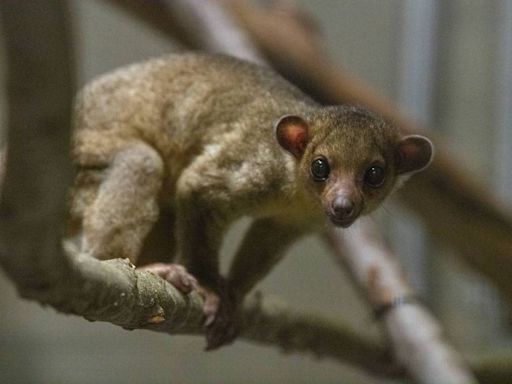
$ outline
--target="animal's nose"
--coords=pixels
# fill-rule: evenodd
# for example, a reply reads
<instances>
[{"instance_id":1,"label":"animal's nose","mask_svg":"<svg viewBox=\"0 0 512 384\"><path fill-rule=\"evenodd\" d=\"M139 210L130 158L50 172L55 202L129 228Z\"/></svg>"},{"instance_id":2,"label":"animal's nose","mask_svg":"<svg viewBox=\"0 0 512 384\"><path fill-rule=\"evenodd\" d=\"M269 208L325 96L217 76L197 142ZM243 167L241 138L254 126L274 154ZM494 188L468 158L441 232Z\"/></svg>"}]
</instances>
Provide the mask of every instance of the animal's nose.
<instances>
[{"instance_id":1,"label":"animal's nose","mask_svg":"<svg viewBox=\"0 0 512 384\"><path fill-rule=\"evenodd\" d=\"M332 207L334 214L338 217L346 219L350 218L354 215L355 211L355 206L354 202L350 199L343 196L339 196L334 199L332 203Z\"/></svg>"}]
</instances>

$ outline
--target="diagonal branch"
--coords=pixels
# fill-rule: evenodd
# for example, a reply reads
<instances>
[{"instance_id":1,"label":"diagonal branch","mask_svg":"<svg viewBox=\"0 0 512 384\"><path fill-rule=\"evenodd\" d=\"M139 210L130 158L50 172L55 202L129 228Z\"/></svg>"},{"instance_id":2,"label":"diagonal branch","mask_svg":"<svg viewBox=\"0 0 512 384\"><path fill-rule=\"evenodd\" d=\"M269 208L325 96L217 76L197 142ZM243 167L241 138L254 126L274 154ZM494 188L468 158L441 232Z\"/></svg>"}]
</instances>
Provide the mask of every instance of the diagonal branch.
<instances>
[{"instance_id":1,"label":"diagonal branch","mask_svg":"<svg viewBox=\"0 0 512 384\"><path fill-rule=\"evenodd\" d=\"M369 219L361 219L357 226L346 235L341 231L333 229L328 235L328 240L336 251L337 260L348 269L356 284L362 291L381 321L392 346L398 363L405 368L411 378L417 383L476 383L475 379L458 353L446 342L439 323L415 298L412 288L407 281L395 255L388 249Z\"/></svg>"}]
</instances>

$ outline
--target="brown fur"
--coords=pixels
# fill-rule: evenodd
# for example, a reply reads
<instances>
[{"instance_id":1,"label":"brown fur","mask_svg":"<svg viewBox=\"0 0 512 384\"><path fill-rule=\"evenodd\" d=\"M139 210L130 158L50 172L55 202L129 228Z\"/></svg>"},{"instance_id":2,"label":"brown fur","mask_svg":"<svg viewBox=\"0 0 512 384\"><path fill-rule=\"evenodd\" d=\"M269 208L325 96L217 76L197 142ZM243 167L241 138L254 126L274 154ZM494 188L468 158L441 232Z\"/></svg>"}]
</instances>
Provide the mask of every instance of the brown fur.
<instances>
[{"instance_id":1,"label":"brown fur","mask_svg":"<svg viewBox=\"0 0 512 384\"><path fill-rule=\"evenodd\" d=\"M270 70L224 56L190 54L157 59L123 68L95 80L77 96L73 156L79 171L73 190L72 217L83 224L83 249L98 258L128 257L136 264L145 239L163 211L174 219L174 228L169 228L169 250L176 244L179 259L208 291L220 296L220 309L213 304L214 332L225 332L226 325L218 319L225 302L231 300L236 304L277 262L289 244L303 233L324 228L326 214L332 214L332 201L342 193L352 200L363 215L375 209L394 187L400 168L400 135L392 125L363 109L348 106L322 107ZM217 255L224 231L232 221L247 214L256 219L235 260L226 281L219 276ZM284 115L290 115L308 130L286 137L292 146L296 140L308 140L297 144L293 153L279 145L273 125ZM320 155L326 157L331 167L330 177L324 183L312 180L310 168L312 160ZM381 188L368 188L363 181L367 167L379 163L386 171L386 181ZM210 346L217 346L229 338L225 334L216 341L209 340Z\"/></svg>"}]
</instances>

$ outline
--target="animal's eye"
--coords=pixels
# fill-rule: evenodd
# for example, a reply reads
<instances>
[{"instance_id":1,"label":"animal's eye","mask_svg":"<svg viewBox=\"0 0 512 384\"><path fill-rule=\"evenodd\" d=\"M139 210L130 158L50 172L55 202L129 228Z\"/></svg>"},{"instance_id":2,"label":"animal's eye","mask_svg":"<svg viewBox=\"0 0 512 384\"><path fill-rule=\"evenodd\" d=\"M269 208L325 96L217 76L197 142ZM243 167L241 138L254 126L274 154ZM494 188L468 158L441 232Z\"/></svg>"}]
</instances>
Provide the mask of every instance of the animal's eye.
<instances>
[{"instance_id":1,"label":"animal's eye","mask_svg":"<svg viewBox=\"0 0 512 384\"><path fill-rule=\"evenodd\" d=\"M330 167L328 161L323 157L319 157L314 160L311 164L311 173L315 181L324 181L328 178L330 171Z\"/></svg>"},{"instance_id":2,"label":"animal's eye","mask_svg":"<svg viewBox=\"0 0 512 384\"><path fill-rule=\"evenodd\" d=\"M364 183L373 188L381 187L384 182L385 178L385 171L382 167L378 166L370 166L366 171L364 177Z\"/></svg>"}]
</instances>

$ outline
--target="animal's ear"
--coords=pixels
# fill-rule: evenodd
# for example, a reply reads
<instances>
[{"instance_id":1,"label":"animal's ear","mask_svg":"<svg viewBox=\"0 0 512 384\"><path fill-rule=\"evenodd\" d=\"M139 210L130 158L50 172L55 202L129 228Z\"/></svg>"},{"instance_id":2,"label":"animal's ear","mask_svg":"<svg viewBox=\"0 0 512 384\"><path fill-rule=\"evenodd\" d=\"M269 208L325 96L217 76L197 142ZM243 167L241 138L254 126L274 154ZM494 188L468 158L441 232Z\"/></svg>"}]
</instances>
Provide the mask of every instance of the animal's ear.
<instances>
[{"instance_id":1,"label":"animal's ear","mask_svg":"<svg viewBox=\"0 0 512 384\"><path fill-rule=\"evenodd\" d=\"M396 151L397 165L397 174L412 173L420 171L426 168L431 162L433 158L434 148L432 142L428 139L419 135L409 135L402 138L399 143Z\"/></svg>"},{"instance_id":2,"label":"animal's ear","mask_svg":"<svg viewBox=\"0 0 512 384\"><path fill-rule=\"evenodd\" d=\"M285 115L278 119L274 126L276 138L281 147L293 154L296 158L300 158L304 152L309 139L308 132L308 124L302 117L295 115Z\"/></svg>"}]
</instances>

